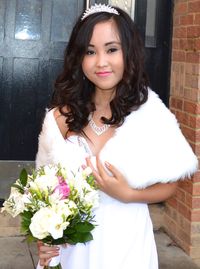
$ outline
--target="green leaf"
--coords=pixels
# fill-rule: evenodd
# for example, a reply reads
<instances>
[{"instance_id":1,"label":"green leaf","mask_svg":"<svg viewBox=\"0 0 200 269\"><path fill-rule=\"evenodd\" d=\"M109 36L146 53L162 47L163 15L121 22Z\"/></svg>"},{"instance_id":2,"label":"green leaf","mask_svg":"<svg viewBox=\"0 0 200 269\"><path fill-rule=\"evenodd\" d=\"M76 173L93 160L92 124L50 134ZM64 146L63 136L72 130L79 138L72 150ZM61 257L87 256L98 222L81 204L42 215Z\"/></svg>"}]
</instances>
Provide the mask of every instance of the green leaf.
<instances>
[{"instance_id":1,"label":"green leaf","mask_svg":"<svg viewBox=\"0 0 200 269\"><path fill-rule=\"evenodd\" d=\"M23 211L25 212L21 213L22 218L25 219L31 220L31 219L33 215L33 213L29 211Z\"/></svg>"},{"instance_id":2,"label":"green leaf","mask_svg":"<svg viewBox=\"0 0 200 269\"><path fill-rule=\"evenodd\" d=\"M13 185L11 186L17 189L18 189L21 194L24 194L24 191L22 187L17 184L13 183L15 184L11 184Z\"/></svg>"},{"instance_id":3,"label":"green leaf","mask_svg":"<svg viewBox=\"0 0 200 269\"><path fill-rule=\"evenodd\" d=\"M73 233L77 231L76 230L70 227L68 227L64 232L65 235L68 235Z\"/></svg>"},{"instance_id":4,"label":"green leaf","mask_svg":"<svg viewBox=\"0 0 200 269\"><path fill-rule=\"evenodd\" d=\"M80 222L78 223L73 227L77 230L75 231L77 231L81 233L86 233L92 231L94 229L94 225L88 222Z\"/></svg>"},{"instance_id":5,"label":"green leaf","mask_svg":"<svg viewBox=\"0 0 200 269\"><path fill-rule=\"evenodd\" d=\"M89 232L87 233L77 233L69 235L69 239L70 239L75 243L73 244L80 243L85 243L92 240L93 238L92 234Z\"/></svg>"},{"instance_id":6,"label":"green leaf","mask_svg":"<svg viewBox=\"0 0 200 269\"><path fill-rule=\"evenodd\" d=\"M21 217L21 231L24 233L29 232L29 227L31 223L31 219L33 215L31 212L26 211L24 212L21 214L20 213Z\"/></svg>"},{"instance_id":7,"label":"green leaf","mask_svg":"<svg viewBox=\"0 0 200 269\"><path fill-rule=\"evenodd\" d=\"M22 169L21 173L20 174L19 179L22 185L22 186L26 186L28 178L28 175L26 169Z\"/></svg>"}]
</instances>

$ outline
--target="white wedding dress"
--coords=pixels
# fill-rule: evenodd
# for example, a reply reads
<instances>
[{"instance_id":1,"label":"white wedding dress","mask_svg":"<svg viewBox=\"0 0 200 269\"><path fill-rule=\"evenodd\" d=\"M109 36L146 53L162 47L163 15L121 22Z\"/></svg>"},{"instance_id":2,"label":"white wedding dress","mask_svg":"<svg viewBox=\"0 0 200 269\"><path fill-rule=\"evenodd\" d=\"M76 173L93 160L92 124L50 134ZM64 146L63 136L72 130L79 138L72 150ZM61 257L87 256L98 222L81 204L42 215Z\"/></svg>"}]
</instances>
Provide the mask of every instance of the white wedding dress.
<instances>
[{"instance_id":1,"label":"white wedding dress","mask_svg":"<svg viewBox=\"0 0 200 269\"><path fill-rule=\"evenodd\" d=\"M116 167L124 176L131 187L138 189L144 188L157 183L167 183L190 177L198 168L198 160L182 133L175 117L163 103L157 95L149 89L148 100L136 111L127 116L123 125L117 128L113 137L109 139L101 150L99 157L103 164L106 160ZM100 191L100 207L96 209L95 213L97 226L93 232L94 240L86 244L79 244L62 249L61 261L63 269L158 269L157 253L154 239L152 223L150 218L147 204L143 203L123 203L109 196ZM36 167L52 163L64 165L68 164L71 169L76 168L83 164L87 155L92 155L87 142L83 137L77 136L72 136L66 141L61 134L54 117L54 110L48 110L44 120L42 130L39 136L39 141L38 152L36 158Z\"/></svg>"},{"instance_id":2,"label":"white wedding dress","mask_svg":"<svg viewBox=\"0 0 200 269\"><path fill-rule=\"evenodd\" d=\"M123 203L111 197L100 191L100 206L95 211L95 220L97 225L93 232L93 240L85 244L70 245L66 247L62 247L61 254L61 264L63 269L158 269L158 263L156 247L154 237L152 223L149 214L148 205L144 203ZM85 139L78 136L72 136L65 142L71 147L73 146L75 152L84 158L89 155L92 155L90 149ZM43 268L38 264L37 269Z\"/></svg>"}]
</instances>

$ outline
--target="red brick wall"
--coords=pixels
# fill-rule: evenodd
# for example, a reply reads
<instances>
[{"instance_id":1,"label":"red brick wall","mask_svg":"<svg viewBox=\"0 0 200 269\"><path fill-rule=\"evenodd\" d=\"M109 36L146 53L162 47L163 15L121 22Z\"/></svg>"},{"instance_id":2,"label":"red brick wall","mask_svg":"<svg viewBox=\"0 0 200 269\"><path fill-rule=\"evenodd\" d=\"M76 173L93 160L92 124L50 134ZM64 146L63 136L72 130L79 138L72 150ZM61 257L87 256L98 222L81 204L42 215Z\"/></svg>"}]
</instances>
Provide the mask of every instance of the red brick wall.
<instances>
[{"instance_id":1,"label":"red brick wall","mask_svg":"<svg viewBox=\"0 0 200 269\"><path fill-rule=\"evenodd\" d=\"M198 158L200 158L200 0L174 0L174 7L173 28L172 51L171 80L170 104L170 108L175 114L181 124L181 128L185 136L191 145ZM166 210L164 218L165 228L167 231L184 250L200 265L200 172L197 172L191 180L184 181L180 182L176 195L166 202Z\"/></svg>"}]
</instances>

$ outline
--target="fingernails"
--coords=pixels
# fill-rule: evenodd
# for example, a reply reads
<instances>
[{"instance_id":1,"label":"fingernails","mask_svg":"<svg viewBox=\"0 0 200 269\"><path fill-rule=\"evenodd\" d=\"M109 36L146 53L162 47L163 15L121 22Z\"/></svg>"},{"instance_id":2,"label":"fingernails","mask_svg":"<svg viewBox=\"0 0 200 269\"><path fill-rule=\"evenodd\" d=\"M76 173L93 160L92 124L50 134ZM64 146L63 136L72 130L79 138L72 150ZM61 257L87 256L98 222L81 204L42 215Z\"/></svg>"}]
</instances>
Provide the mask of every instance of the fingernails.
<instances>
[{"instance_id":1,"label":"fingernails","mask_svg":"<svg viewBox=\"0 0 200 269\"><path fill-rule=\"evenodd\" d=\"M106 161L105 163L106 167L110 167L110 163L109 163Z\"/></svg>"}]
</instances>

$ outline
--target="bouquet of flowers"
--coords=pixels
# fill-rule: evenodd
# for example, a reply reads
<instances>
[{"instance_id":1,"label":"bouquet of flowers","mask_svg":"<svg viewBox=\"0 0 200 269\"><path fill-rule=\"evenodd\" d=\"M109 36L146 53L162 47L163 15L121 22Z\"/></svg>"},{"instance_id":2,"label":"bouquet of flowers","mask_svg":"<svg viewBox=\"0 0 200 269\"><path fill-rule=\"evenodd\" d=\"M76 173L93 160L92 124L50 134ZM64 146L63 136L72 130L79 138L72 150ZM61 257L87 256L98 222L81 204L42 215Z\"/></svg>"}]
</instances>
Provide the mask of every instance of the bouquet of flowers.
<instances>
[{"instance_id":1,"label":"bouquet of flowers","mask_svg":"<svg viewBox=\"0 0 200 269\"><path fill-rule=\"evenodd\" d=\"M99 199L98 192L94 182L94 178L89 167L85 169L81 168L74 172L67 169L58 164L45 166L33 171L31 175L27 174L25 168L21 171L19 179L12 185L9 198L4 202L2 211L6 211L14 217L20 214L21 218L21 229L27 236L31 240L40 240L47 244L52 245L84 243L93 239L91 232L95 228L93 208L98 207ZM51 261L48 268L61 268L60 262L55 256Z\"/></svg>"}]
</instances>

